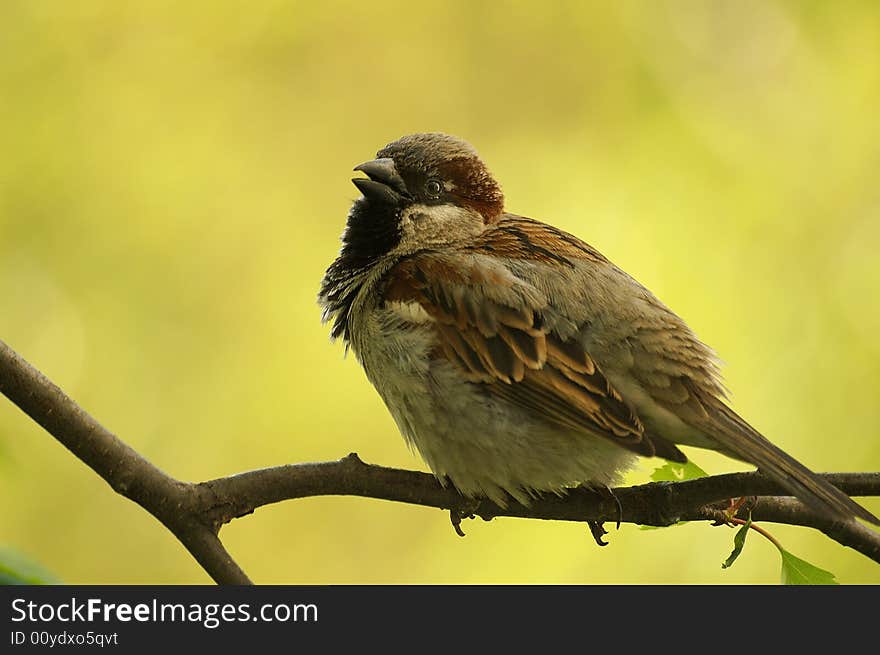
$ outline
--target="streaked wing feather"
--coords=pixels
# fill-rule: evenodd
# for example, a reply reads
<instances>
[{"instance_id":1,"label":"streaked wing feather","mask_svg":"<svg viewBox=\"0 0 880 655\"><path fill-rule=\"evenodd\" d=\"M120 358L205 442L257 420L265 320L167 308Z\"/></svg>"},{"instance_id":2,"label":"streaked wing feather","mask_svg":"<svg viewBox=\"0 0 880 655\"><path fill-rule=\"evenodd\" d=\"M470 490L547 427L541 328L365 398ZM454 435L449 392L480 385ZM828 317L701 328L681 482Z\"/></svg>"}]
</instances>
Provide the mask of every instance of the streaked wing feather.
<instances>
[{"instance_id":1,"label":"streaked wing feather","mask_svg":"<svg viewBox=\"0 0 880 655\"><path fill-rule=\"evenodd\" d=\"M434 354L452 362L462 369L468 382L485 384L485 392L531 410L548 421L579 433L604 437L623 447L646 456L655 455L655 447L632 408L626 403L582 346L574 341L563 341L540 326L541 297L539 293L498 264L491 264L478 257L463 257L453 262L450 255L420 254L402 261L391 276L394 281L386 291L386 300L419 303L436 322L439 346ZM679 457L681 451L665 445L660 449ZM493 284L481 283L491 279Z\"/></svg>"},{"instance_id":2,"label":"streaked wing feather","mask_svg":"<svg viewBox=\"0 0 880 655\"><path fill-rule=\"evenodd\" d=\"M506 214L464 249L475 257L444 264L442 258L416 257L401 265L412 270L402 276L408 297L419 302L438 323L439 351L464 369L467 379L483 383L486 391L533 411L552 422L576 432L602 436L643 455L657 455L680 462L688 459L672 442L646 429L578 340L563 340L542 326L542 301L499 262L504 258L527 260L554 267L575 267L574 261L588 261L599 266L613 266L599 252L570 234L531 219ZM658 404L710 437L718 450L752 463L818 512L844 520L854 515L880 525L875 516L767 440L723 403L726 391L721 383L717 358L674 313L645 290L640 299L654 305L655 312L633 317L630 326L637 334L636 346L626 350L632 359L630 373ZM479 265L480 254L491 263Z\"/></svg>"}]
</instances>

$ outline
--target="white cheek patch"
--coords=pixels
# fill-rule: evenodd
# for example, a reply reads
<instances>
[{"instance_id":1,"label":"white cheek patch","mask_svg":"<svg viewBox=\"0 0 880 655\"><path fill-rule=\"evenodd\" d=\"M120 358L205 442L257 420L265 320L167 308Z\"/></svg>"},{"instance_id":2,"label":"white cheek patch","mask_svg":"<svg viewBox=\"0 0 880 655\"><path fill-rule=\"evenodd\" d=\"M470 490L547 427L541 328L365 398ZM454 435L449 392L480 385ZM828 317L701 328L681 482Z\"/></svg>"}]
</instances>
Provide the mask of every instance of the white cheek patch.
<instances>
[{"instance_id":1,"label":"white cheek patch","mask_svg":"<svg viewBox=\"0 0 880 655\"><path fill-rule=\"evenodd\" d=\"M429 205L418 204L408 208L401 214L400 221L402 236L398 251L410 251L426 247L453 243L471 238L485 229L485 224L481 215L472 209L451 204Z\"/></svg>"},{"instance_id":2,"label":"white cheek patch","mask_svg":"<svg viewBox=\"0 0 880 655\"><path fill-rule=\"evenodd\" d=\"M452 204L426 205L419 204L409 207L402 216L416 222L455 225L461 225L477 221L482 222L481 217L471 209Z\"/></svg>"},{"instance_id":3,"label":"white cheek patch","mask_svg":"<svg viewBox=\"0 0 880 655\"><path fill-rule=\"evenodd\" d=\"M409 323L413 323L420 324L433 322L434 319L427 313L419 303L415 302L392 301L386 304L388 309L401 319Z\"/></svg>"}]
</instances>

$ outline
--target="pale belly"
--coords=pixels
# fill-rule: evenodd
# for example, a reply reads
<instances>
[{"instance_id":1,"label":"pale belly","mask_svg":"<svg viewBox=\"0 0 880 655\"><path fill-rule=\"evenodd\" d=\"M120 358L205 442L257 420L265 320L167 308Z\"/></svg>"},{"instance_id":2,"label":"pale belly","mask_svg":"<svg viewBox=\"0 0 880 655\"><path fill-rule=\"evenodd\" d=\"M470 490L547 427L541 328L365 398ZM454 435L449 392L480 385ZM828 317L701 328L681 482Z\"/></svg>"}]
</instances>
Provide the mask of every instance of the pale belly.
<instances>
[{"instance_id":1,"label":"pale belly","mask_svg":"<svg viewBox=\"0 0 880 655\"><path fill-rule=\"evenodd\" d=\"M383 399L407 442L415 448L441 482L451 481L458 490L468 496L485 496L500 504L506 504L511 496L525 503L537 492L559 493L577 484L610 485L616 483L636 458L633 454L603 438L568 431L543 420L527 409L486 393L486 384L466 382L454 366L445 360L428 358L432 336L430 326L404 322L390 310L374 310L354 329L352 346L368 377Z\"/></svg>"}]
</instances>

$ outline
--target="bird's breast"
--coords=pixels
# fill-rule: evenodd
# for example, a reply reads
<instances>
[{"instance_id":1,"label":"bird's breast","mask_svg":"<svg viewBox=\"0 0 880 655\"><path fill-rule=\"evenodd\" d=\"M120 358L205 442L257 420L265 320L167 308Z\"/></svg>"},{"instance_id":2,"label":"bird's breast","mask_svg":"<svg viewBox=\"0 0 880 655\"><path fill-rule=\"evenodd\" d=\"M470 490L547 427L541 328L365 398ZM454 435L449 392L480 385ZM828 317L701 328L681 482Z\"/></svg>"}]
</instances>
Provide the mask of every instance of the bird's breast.
<instances>
[{"instance_id":1,"label":"bird's breast","mask_svg":"<svg viewBox=\"0 0 880 655\"><path fill-rule=\"evenodd\" d=\"M382 398L406 439L412 445L419 427L431 423L434 410L430 381L431 371L430 353L435 348L435 338L431 319L424 310L412 303L387 303L351 317L351 345L369 380Z\"/></svg>"}]
</instances>

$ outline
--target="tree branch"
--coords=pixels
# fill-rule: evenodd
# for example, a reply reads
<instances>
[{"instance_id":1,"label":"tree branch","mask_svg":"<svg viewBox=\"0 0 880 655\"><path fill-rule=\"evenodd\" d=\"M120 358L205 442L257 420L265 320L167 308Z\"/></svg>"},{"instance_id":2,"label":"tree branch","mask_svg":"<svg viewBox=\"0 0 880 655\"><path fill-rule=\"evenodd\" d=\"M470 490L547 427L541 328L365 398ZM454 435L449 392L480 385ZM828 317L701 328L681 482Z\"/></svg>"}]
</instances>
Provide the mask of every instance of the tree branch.
<instances>
[{"instance_id":1,"label":"tree branch","mask_svg":"<svg viewBox=\"0 0 880 655\"><path fill-rule=\"evenodd\" d=\"M98 474L118 493L139 504L171 531L215 581L222 584L247 584L251 582L225 549L217 535L223 524L265 505L291 499L328 495L354 495L433 507L489 519L502 516L549 520L617 522L666 527L682 520L719 520L728 499L751 496L758 497L751 506L753 520L792 524L818 529L837 541L880 563L880 535L856 522L833 522L815 513L795 499L781 496L785 491L758 473L737 473L672 483L656 483L613 489L613 496L582 488L573 489L564 497L549 496L537 498L527 507L514 502L503 508L487 500L472 500L441 484L430 474L365 464L354 453L337 461L287 465L252 471L199 483L180 482L163 472L101 425L43 375L0 340L0 391ZM824 476L850 496L880 496L880 473L837 473Z\"/></svg>"},{"instance_id":2,"label":"tree branch","mask_svg":"<svg viewBox=\"0 0 880 655\"><path fill-rule=\"evenodd\" d=\"M10 400L106 481L115 491L140 505L154 516L174 534L216 582L230 584L249 584L250 580L229 555L217 537L217 526L208 522L202 509L207 503L193 485L175 480L156 467L100 424L46 377L22 358L4 342L0 341L0 391Z\"/></svg>"},{"instance_id":3,"label":"tree branch","mask_svg":"<svg viewBox=\"0 0 880 655\"><path fill-rule=\"evenodd\" d=\"M880 562L880 535L856 522L835 522L817 514L795 499L777 495L787 493L779 485L756 472L719 475L681 482L664 482L612 489L613 497L587 488L572 489L565 497L549 496L536 499L527 507L514 502L502 508L487 500L473 501L464 498L453 489L442 487L432 475L365 464L353 453L338 461L288 465L256 470L202 483L218 500L208 511L218 525L250 513L261 506L285 500L327 495L353 495L465 512L489 520L496 517L513 517L546 520L620 522L662 527L682 521L719 521L730 498L756 496L756 500L741 511L741 517L751 510L753 520L798 525L818 529L836 541ZM855 496L880 496L880 473L834 473L823 476L847 494Z\"/></svg>"}]
</instances>

